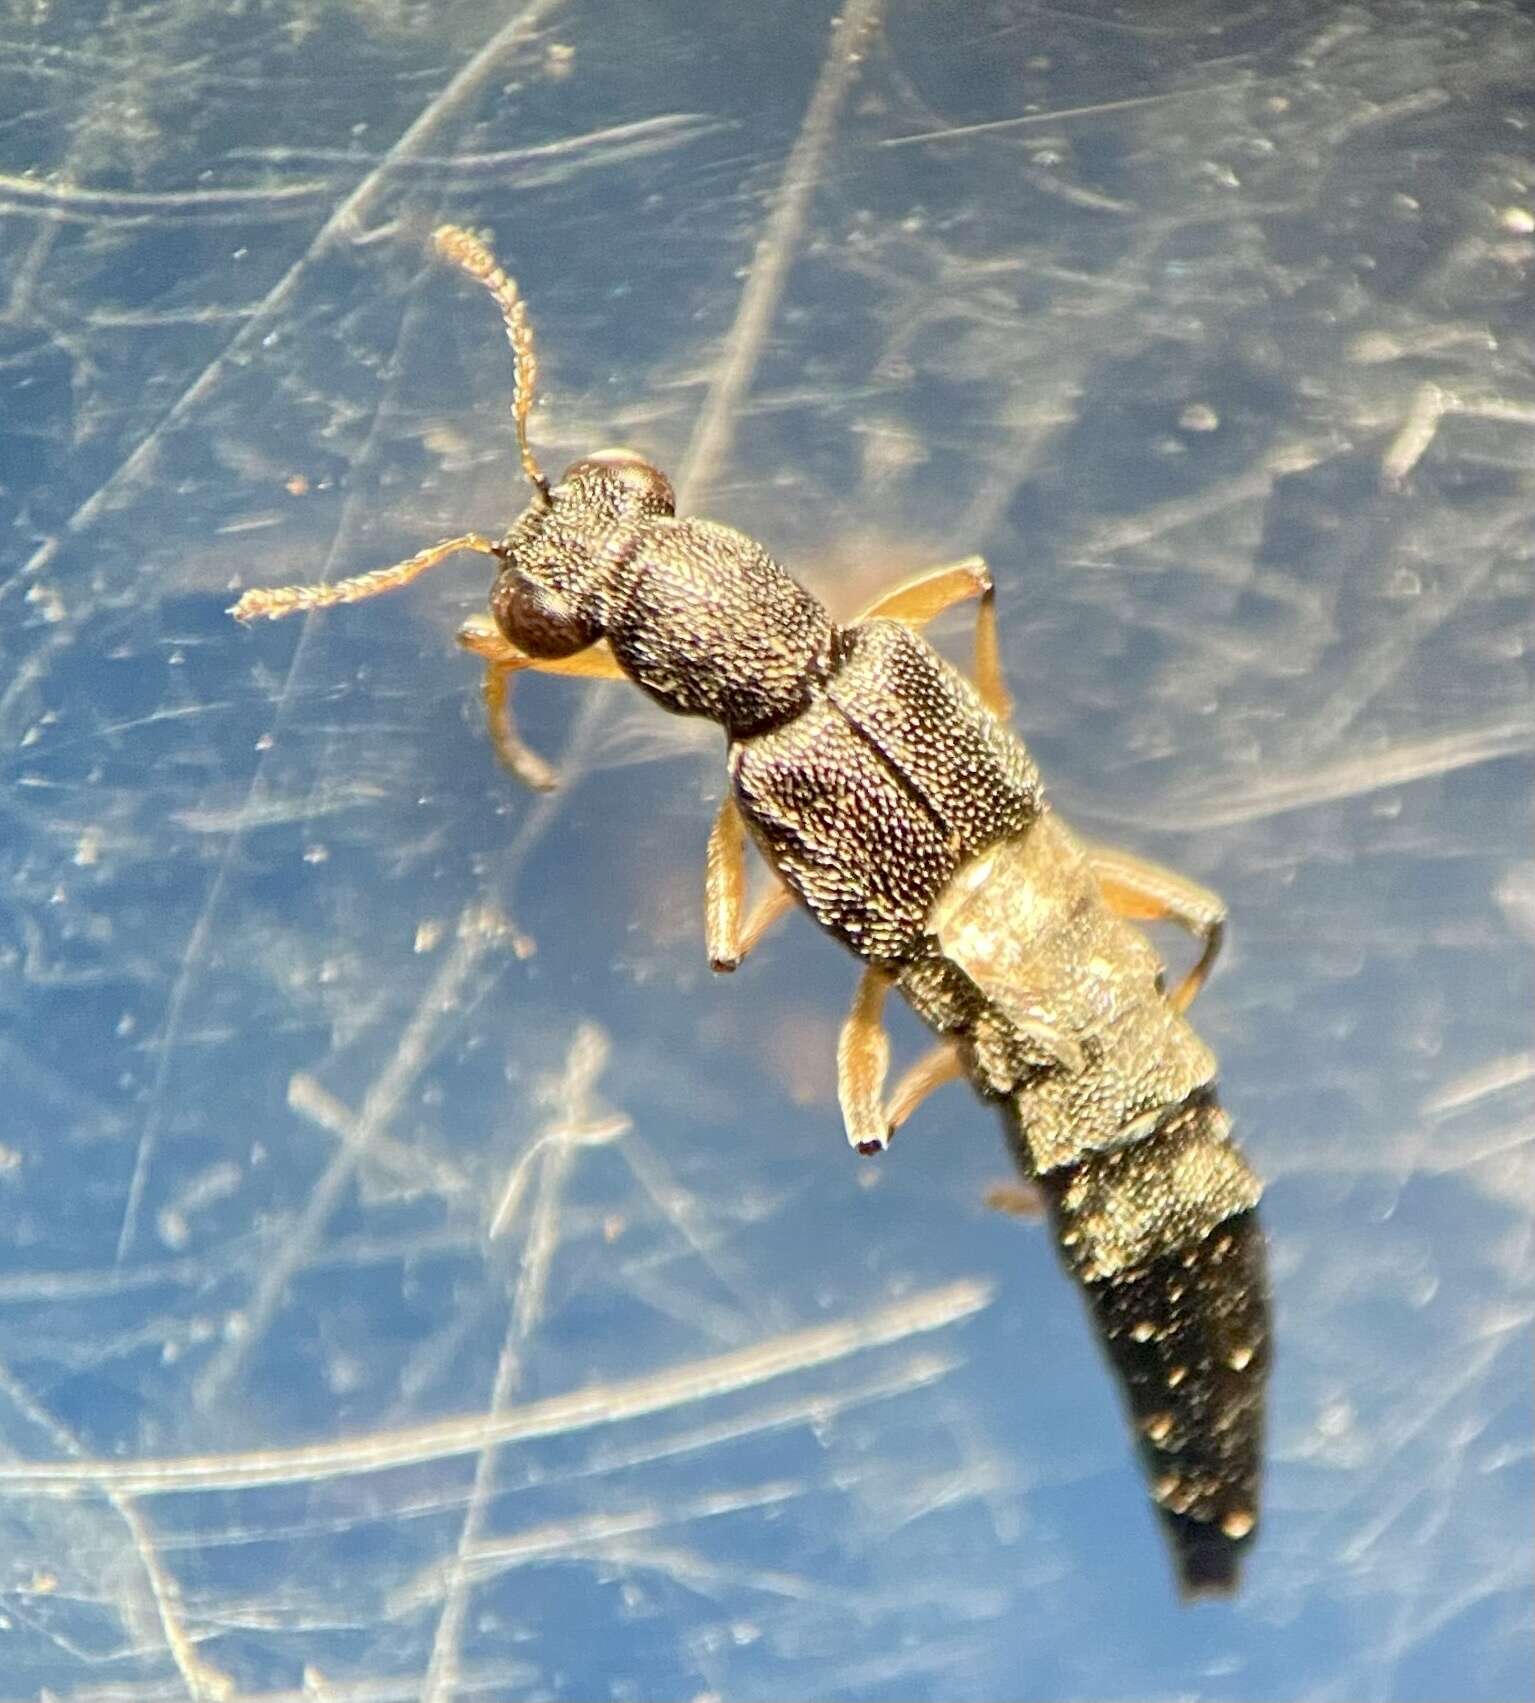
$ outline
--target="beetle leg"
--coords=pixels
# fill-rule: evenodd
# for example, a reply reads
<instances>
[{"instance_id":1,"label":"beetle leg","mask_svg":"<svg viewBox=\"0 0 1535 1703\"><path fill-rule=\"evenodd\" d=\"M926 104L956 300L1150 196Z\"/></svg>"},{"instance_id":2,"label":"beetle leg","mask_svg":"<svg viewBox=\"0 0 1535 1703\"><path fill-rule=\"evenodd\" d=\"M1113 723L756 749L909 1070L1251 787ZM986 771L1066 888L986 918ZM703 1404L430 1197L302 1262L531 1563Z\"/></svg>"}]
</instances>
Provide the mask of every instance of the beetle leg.
<instances>
[{"instance_id":1,"label":"beetle leg","mask_svg":"<svg viewBox=\"0 0 1535 1703\"><path fill-rule=\"evenodd\" d=\"M951 1040L939 1043L908 1069L898 1082L889 1102L887 1115L890 1134L902 1126L921 1103L938 1088L964 1075L964 1064L958 1048Z\"/></svg>"},{"instance_id":2,"label":"beetle leg","mask_svg":"<svg viewBox=\"0 0 1535 1703\"><path fill-rule=\"evenodd\" d=\"M840 1033L838 1047L838 1093L848 1140L859 1153L870 1154L884 1150L894 1132L933 1090L964 1073L957 1046L947 1040L934 1047L902 1076L888 1104L883 1097L889 1062L889 1042L881 1014L891 980L872 965L862 974L851 1010Z\"/></svg>"},{"instance_id":3,"label":"beetle leg","mask_svg":"<svg viewBox=\"0 0 1535 1703\"><path fill-rule=\"evenodd\" d=\"M980 597L992 590L991 576L983 558L975 555L921 571L882 593L855 618L860 622L878 618L891 619L919 628L956 604L972 597Z\"/></svg>"},{"instance_id":4,"label":"beetle leg","mask_svg":"<svg viewBox=\"0 0 1535 1703\"><path fill-rule=\"evenodd\" d=\"M602 640L574 654L557 658L537 658L529 656L504 637L487 615L468 618L459 628L456 638L460 647L512 671L526 669L569 677L614 680L627 678L607 642Z\"/></svg>"},{"instance_id":5,"label":"beetle leg","mask_svg":"<svg viewBox=\"0 0 1535 1703\"><path fill-rule=\"evenodd\" d=\"M985 705L998 719L1007 720L1011 714L1011 702L1002 668L994 605L994 583L983 557L973 556L919 573L885 593L862 611L858 621L880 618L893 619L918 630L930 620L969 597L979 599L976 622L974 672L976 686Z\"/></svg>"},{"instance_id":6,"label":"beetle leg","mask_svg":"<svg viewBox=\"0 0 1535 1703\"><path fill-rule=\"evenodd\" d=\"M757 901L743 923L741 915L746 885L745 828L733 799L727 795L720 807L711 830L706 857L706 895L705 910L706 942L711 968L718 972L733 971L772 924L792 907L793 895L776 877L772 888Z\"/></svg>"},{"instance_id":7,"label":"beetle leg","mask_svg":"<svg viewBox=\"0 0 1535 1703\"><path fill-rule=\"evenodd\" d=\"M1173 921L1203 942L1199 959L1168 999L1176 1011L1184 1012L1204 984L1221 949L1227 909L1218 895L1194 881L1156 863L1120 849L1092 844L1085 847L1090 866L1106 902L1116 914L1137 921Z\"/></svg>"},{"instance_id":8,"label":"beetle leg","mask_svg":"<svg viewBox=\"0 0 1535 1703\"><path fill-rule=\"evenodd\" d=\"M883 1104L884 1083L889 1061L889 1043L882 1016L884 1000L890 986L889 979L873 965L862 973L852 1006L840 1032L837 1051L838 1095L848 1141L859 1153L875 1153L887 1146L890 1130Z\"/></svg>"},{"instance_id":9,"label":"beetle leg","mask_svg":"<svg viewBox=\"0 0 1535 1703\"><path fill-rule=\"evenodd\" d=\"M518 662L508 664L490 660L485 665L482 681L482 696L487 730L498 759L513 776L535 791L551 791L558 785L558 772L522 740L512 712L510 694L512 676L522 664Z\"/></svg>"},{"instance_id":10,"label":"beetle leg","mask_svg":"<svg viewBox=\"0 0 1535 1703\"><path fill-rule=\"evenodd\" d=\"M983 1203L989 1208L1019 1219L1040 1219L1045 1210L1044 1198L1037 1184L1023 1180L1011 1180L993 1185L986 1190Z\"/></svg>"},{"instance_id":11,"label":"beetle leg","mask_svg":"<svg viewBox=\"0 0 1535 1703\"><path fill-rule=\"evenodd\" d=\"M488 618L481 616L465 621L457 635L458 645L481 658L485 665L482 692L488 731L499 760L516 778L535 790L550 791L558 782L556 771L521 740L512 713L510 699L511 677L524 669L590 678L622 678L622 671L603 641L567 658L540 659L529 656L505 638Z\"/></svg>"}]
</instances>

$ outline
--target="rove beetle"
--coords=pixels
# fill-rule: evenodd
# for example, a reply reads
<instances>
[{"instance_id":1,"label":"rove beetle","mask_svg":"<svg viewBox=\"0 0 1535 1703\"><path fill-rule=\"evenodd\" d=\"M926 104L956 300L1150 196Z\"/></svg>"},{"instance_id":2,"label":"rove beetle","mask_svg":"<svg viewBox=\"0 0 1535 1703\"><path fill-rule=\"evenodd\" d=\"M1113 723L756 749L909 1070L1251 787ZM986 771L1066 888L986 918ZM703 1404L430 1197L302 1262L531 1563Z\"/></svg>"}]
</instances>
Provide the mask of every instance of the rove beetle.
<instances>
[{"instance_id":1,"label":"rove beetle","mask_svg":"<svg viewBox=\"0 0 1535 1703\"><path fill-rule=\"evenodd\" d=\"M514 355L514 427L533 500L501 541L465 533L385 569L326 585L247 590L230 612L242 622L356 601L399 587L460 550L495 560L489 615L465 623L458 642L485 662L484 700L497 754L523 782L547 789L555 775L517 736L507 691L516 670L630 680L669 712L708 717L724 729L731 788L713 826L706 859L705 928L711 966L730 971L795 899L867 964L837 1046L839 1098L850 1143L876 1153L930 1091L960 1075L999 1110L1018 1171L1042 1195L1065 1268L1080 1286L1126 1402L1185 1592L1229 1592L1256 1529L1269 1332L1264 1242L1255 1212L1261 1186L1234 1145L1215 1093L1216 1060L1183 1016L1220 950L1225 908L1214 893L1136 856L1081 842L1047 805L1031 755L1009 726L989 571L977 556L914 577L841 626L755 541L715 521L678 517L669 479L634 452L607 450L579 459L551 486L527 444L537 370L531 330L516 286L476 236L444 225L434 245L496 297ZM941 1039L887 1095L883 999L893 985ZM917 635L926 621L965 599L977 599L974 686ZM1139 921L1175 920L1204 943L1198 962L1171 994ZM748 832L777 878L772 891L743 916Z\"/></svg>"}]
</instances>

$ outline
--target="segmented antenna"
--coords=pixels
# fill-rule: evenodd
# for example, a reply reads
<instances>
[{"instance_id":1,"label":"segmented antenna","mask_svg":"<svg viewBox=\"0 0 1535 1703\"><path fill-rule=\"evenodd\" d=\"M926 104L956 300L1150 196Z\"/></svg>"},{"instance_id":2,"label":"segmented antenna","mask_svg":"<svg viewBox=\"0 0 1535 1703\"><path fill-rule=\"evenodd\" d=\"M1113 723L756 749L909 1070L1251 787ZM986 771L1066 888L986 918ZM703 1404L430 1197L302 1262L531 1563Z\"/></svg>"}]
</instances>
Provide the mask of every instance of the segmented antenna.
<instances>
[{"instance_id":1,"label":"segmented antenna","mask_svg":"<svg viewBox=\"0 0 1535 1703\"><path fill-rule=\"evenodd\" d=\"M502 550L495 542L478 534L467 534L436 544L391 567L373 570L339 581L320 584L251 588L226 612L241 622L263 619L276 620L291 614L361 601L407 584L446 558L460 551L474 551L504 559Z\"/></svg>"},{"instance_id":2,"label":"segmented antenna","mask_svg":"<svg viewBox=\"0 0 1535 1703\"><path fill-rule=\"evenodd\" d=\"M527 419L536 392L537 364L531 327L517 285L496 260L486 244L462 228L447 223L433 232L433 242L440 255L456 264L492 293L500 309L514 357L513 413L522 467L546 504L549 500L549 485L530 448L527 435Z\"/></svg>"},{"instance_id":3,"label":"segmented antenna","mask_svg":"<svg viewBox=\"0 0 1535 1703\"><path fill-rule=\"evenodd\" d=\"M487 288L498 302L514 357L513 412L521 464L544 505L550 502L549 485L528 444L526 424L536 390L537 364L531 327L515 281L501 268L486 245L466 229L444 224L432 234L437 251ZM502 547L478 534L468 534L436 544L395 565L326 584L249 589L228 612L238 620L279 619L295 613L360 601L407 584L452 554L467 550L504 558Z\"/></svg>"}]
</instances>

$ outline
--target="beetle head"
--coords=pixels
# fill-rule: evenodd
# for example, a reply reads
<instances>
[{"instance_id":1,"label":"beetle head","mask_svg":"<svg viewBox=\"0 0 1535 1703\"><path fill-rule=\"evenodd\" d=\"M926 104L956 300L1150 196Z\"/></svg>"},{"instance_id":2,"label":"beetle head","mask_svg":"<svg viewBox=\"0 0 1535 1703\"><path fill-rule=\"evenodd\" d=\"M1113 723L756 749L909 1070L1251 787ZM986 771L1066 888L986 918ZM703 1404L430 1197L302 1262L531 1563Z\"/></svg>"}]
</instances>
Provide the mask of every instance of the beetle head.
<instances>
[{"instance_id":1,"label":"beetle head","mask_svg":"<svg viewBox=\"0 0 1535 1703\"><path fill-rule=\"evenodd\" d=\"M632 546L635 530L651 520L675 514L675 496L666 476L634 452L611 448L573 462L547 494L542 486L502 544L503 567L490 591L491 612L503 636L531 656L548 659L567 656L595 642L605 632L614 572Z\"/></svg>"}]
</instances>

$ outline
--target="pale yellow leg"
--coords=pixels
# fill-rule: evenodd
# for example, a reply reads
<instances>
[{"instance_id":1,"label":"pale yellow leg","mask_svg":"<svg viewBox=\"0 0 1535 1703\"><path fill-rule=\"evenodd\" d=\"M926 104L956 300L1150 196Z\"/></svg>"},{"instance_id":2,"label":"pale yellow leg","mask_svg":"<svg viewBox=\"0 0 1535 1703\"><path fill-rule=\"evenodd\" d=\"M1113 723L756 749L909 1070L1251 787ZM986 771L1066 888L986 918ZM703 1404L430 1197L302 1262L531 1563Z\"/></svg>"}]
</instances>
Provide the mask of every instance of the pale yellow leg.
<instances>
[{"instance_id":1,"label":"pale yellow leg","mask_svg":"<svg viewBox=\"0 0 1535 1703\"><path fill-rule=\"evenodd\" d=\"M504 637L488 616L476 616L464 621L456 636L460 647L510 670L526 669L573 678L615 680L628 678L607 643L602 640L574 654L558 658L536 658L528 656Z\"/></svg>"},{"instance_id":2,"label":"pale yellow leg","mask_svg":"<svg viewBox=\"0 0 1535 1703\"><path fill-rule=\"evenodd\" d=\"M706 942L711 968L719 972L733 971L772 925L792 907L793 895L776 877L772 887L758 900L742 924L746 879L745 828L733 799L727 796L716 815L706 853Z\"/></svg>"},{"instance_id":3,"label":"pale yellow leg","mask_svg":"<svg viewBox=\"0 0 1535 1703\"><path fill-rule=\"evenodd\" d=\"M883 1090L889 1063L889 1042L881 1015L890 980L872 966L862 974L851 1009L839 1035L837 1055L839 1101L849 1144L864 1155L882 1150L888 1143L889 1127L883 1105Z\"/></svg>"},{"instance_id":4,"label":"pale yellow leg","mask_svg":"<svg viewBox=\"0 0 1535 1703\"><path fill-rule=\"evenodd\" d=\"M861 611L855 620L864 621L880 618L897 620L918 629L950 608L970 598L983 596L992 589L991 575L984 559L978 555L923 570L883 592Z\"/></svg>"},{"instance_id":5,"label":"pale yellow leg","mask_svg":"<svg viewBox=\"0 0 1535 1703\"><path fill-rule=\"evenodd\" d=\"M859 621L881 618L897 620L917 630L943 612L968 598L979 598L976 625L974 673L976 687L988 709L1002 721L1011 716L1011 702L1002 668L994 605L994 585L984 558L974 556L922 572L881 595L858 616Z\"/></svg>"},{"instance_id":6,"label":"pale yellow leg","mask_svg":"<svg viewBox=\"0 0 1535 1703\"><path fill-rule=\"evenodd\" d=\"M983 1202L990 1208L1019 1219L1037 1219L1044 1214L1044 1201L1037 1184L1025 1181L1009 1181L992 1185L986 1192Z\"/></svg>"},{"instance_id":7,"label":"pale yellow leg","mask_svg":"<svg viewBox=\"0 0 1535 1703\"><path fill-rule=\"evenodd\" d=\"M862 974L851 1009L838 1038L838 1091L848 1142L863 1155L883 1151L894 1133L932 1091L963 1074L958 1048L948 1041L937 1045L902 1076L888 1105L883 1096L889 1064L889 1039L883 1023L883 1004L891 983L887 975L872 966Z\"/></svg>"},{"instance_id":8,"label":"pale yellow leg","mask_svg":"<svg viewBox=\"0 0 1535 1703\"><path fill-rule=\"evenodd\" d=\"M959 1050L952 1042L944 1041L939 1043L908 1069L898 1082L888 1104L887 1121L891 1135L902 1126L921 1103L938 1088L963 1076L965 1067Z\"/></svg>"},{"instance_id":9,"label":"pale yellow leg","mask_svg":"<svg viewBox=\"0 0 1535 1703\"><path fill-rule=\"evenodd\" d=\"M485 665L482 693L489 735L499 760L517 779L535 790L546 791L556 786L559 778L553 768L521 740L512 713L510 699L511 677L519 671L528 670L588 678L622 678L622 670L604 641L568 657L556 659L534 659L510 643L486 616L466 620L456 636L460 646L481 658Z\"/></svg>"},{"instance_id":10,"label":"pale yellow leg","mask_svg":"<svg viewBox=\"0 0 1535 1703\"><path fill-rule=\"evenodd\" d=\"M1177 1011L1185 1011L1206 981L1219 953L1225 933L1226 907L1218 895L1194 881L1149 860L1116 848L1093 844L1085 847L1090 865L1106 903L1118 915L1137 921L1173 921L1203 942L1200 958L1168 999Z\"/></svg>"},{"instance_id":11,"label":"pale yellow leg","mask_svg":"<svg viewBox=\"0 0 1535 1703\"><path fill-rule=\"evenodd\" d=\"M510 702L511 678L526 662L506 664L487 660L482 677L482 698L487 730L497 757L504 767L519 781L536 791L551 791L558 785L558 775L552 766L524 743L517 729Z\"/></svg>"}]
</instances>

